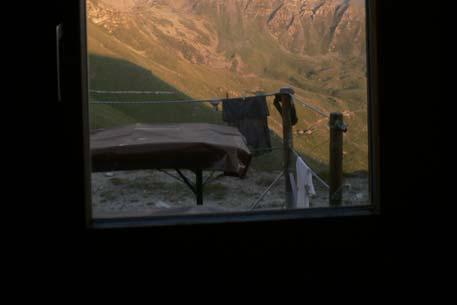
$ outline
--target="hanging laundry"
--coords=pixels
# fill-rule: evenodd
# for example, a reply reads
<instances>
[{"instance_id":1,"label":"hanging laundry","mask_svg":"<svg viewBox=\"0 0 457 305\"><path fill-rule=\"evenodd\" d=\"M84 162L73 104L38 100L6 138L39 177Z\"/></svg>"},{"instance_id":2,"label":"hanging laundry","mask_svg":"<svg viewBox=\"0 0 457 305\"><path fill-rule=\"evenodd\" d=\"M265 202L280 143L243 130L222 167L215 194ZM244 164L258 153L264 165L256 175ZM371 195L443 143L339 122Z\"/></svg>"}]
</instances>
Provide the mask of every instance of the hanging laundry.
<instances>
[{"instance_id":1,"label":"hanging laundry","mask_svg":"<svg viewBox=\"0 0 457 305\"><path fill-rule=\"evenodd\" d=\"M265 96L250 96L252 97L247 97L244 99L245 115L246 117L251 118L265 118L270 115L267 105Z\"/></svg>"},{"instance_id":2,"label":"hanging laundry","mask_svg":"<svg viewBox=\"0 0 457 305\"><path fill-rule=\"evenodd\" d=\"M291 103L291 122L292 126L296 125L298 121L298 117L297 116L295 107L294 102L293 96L292 94ZM281 100L281 96L280 94L276 94L275 97L273 104L280 114L282 115L282 107L280 102Z\"/></svg>"},{"instance_id":3,"label":"hanging laundry","mask_svg":"<svg viewBox=\"0 0 457 305\"><path fill-rule=\"evenodd\" d=\"M255 154L259 154L271 151L271 144L270 131L268 125L268 121L269 111L266 102L266 96L254 96L245 98L229 99L223 100L223 120L231 126L237 127L242 135L244 136L247 142L247 145L253 148Z\"/></svg>"},{"instance_id":4,"label":"hanging laundry","mask_svg":"<svg viewBox=\"0 0 457 305\"><path fill-rule=\"evenodd\" d=\"M238 99L224 99L222 105L223 103L223 120L224 122L237 124L239 122L238 121L242 120L244 116L244 111L242 102L244 101L240 98L236 98Z\"/></svg>"},{"instance_id":5,"label":"hanging laundry","mask_svg":"<svg viewBox=\"0 0 457 305\"><path fill-rule=\"evenodd\" d=\"M219 106L218 108L219 104L223 101L216 99L214 99L210 101L210 104L214 107L212 108L216 111L219 111Z\"/></svg>"},{"instance_id":6,"label":"hanging laundry","mask_svg":"<svg viewBox=\"0 0 457 305\"><path fill-rule=\"evenodd\" d=\"M297 201L297 185L295 181L295 177L293 173L289 173L290 183L291 183L292 197L293 202L296 203Z\"/></svg>"},{"instance_id":7,"label":"hanging laundry","mask_svg":"<svg viewBox=\"0 0 457 305\"><path fill-rule=\"evenodd\" d=\"M310 196L315 196L316 194L313 183L312 172L306 163L299 157L297 157L296 165L297 185L297 199L296 204L297 208L309 208L309 202Z\"/></svg>"}]
</instances>

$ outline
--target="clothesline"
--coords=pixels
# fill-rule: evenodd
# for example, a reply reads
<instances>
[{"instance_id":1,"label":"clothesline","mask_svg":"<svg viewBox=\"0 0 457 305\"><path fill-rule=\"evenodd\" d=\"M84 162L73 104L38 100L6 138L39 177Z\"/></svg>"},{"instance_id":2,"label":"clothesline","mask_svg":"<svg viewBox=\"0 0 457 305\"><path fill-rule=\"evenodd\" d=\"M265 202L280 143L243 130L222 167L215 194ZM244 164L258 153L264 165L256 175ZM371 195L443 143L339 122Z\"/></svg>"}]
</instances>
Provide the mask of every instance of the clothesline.
<instances>
[{"instance_id":1,"label":"clothesline","mask_svg":"<svg viewBox=\"0 0 457 305\"><path fill-rule=\"evenodd\" d=\"M231 98L216 98L200 100L195 99L179 100L157 101L131 101L127 102L115 101L101 101L89 102L92 104L155 104L178 103L210 103L226 101L232 101L242 99L252 98L259 97L265 97L274 96L278 93L268 93L266 94L260 94L252 96L243 96Z\"/></svg>"},{"instance_id":2,"label":"clothesline","mask_svg":"<svg viewBox=\"0 0 457 305\"><path fill-rule=\"evenodd\" d=\"M169 104L192 103L210 103L215 102L236 100L255 97L267 97L274 96L278 93L269 93L267 94L261 94L253 96L244 96L233 98L217 98L201 100L192 99L182 100L155 101L127 101L129 102L121 101L98 101L90 102L90 104L164 104L171 103ZM123 94L128 93L137 94L141 94L145 92L154 92L154 94L161 94L160 92L164 94L173 94L173 92L158 91L109 91L91 90L92 92L103 93L108 93ZM311 105L298 98L294 97L295 100L299 102L302 106L311 110L327 118L330 115L322 111L313 105Z\"/></svg>"},{"instance_id":3,"label":"clothesline","mask_svg":"<svg viewBox=\"0 0 457 305\"><path fill-rule=\"evenodd\" d=\"M270 190L279 180L285 173L286 172L282 171L281 172L275 179L267 188L254 203L250 205L250 210L251 210L255 209L265 196Z\"/></svg>"},{"instance_id":4,"label":"clothesline","mask_svg":"<svg viewBox=\"0 0 457 305\"><path fill-rule=\"evenodd\" d=\"M300 104L306 108L310 109L314 111L327 118L329 118L329 114L327 114L322 111L313 105L308 104L299 99L295 97L293 98L298 101Z\"/></svg>"},{"instance_id":5,"label":"clothesline","mask_svg":"<svg viewBox=\"0 0 457 305\"><path fill-rule=\"evenodd\" d=\"M314 171L308 166L313 176L327 188L329 189L330 188L328 184ZM297 157L301 158L301 157L295 150L291 149L291 150L294 154Z\"/></svg>"},{"instance_id":6,"label":"clothesline","mask_svg":"<svg viewBox=\"0 0 457 305\"><path fill-rule=\"evenodd\" d=\"M176 92L170 91L121 91L103 90L88 90L91 92L101 94L144 94L176 94Z\"/></svg>"},{"instance_id":7,"label":"clothesline","mask_svg":"<svg viewBox=\"0 0 457 305\"><path fill-rule=\"evenodd\" d=\"M252 205L251 203L250 210L251 210L255 209L261 201L270 190L279 180L285 173L285 171L281 171L281 172L275 179L259 197ZM309 169L312 175L328 189L329 189L329 187L327 183L316 173L308 166ZM301 157L295 150L291 149L291 150L294 154L297 157Z\"/></svg>"}]
</instances>

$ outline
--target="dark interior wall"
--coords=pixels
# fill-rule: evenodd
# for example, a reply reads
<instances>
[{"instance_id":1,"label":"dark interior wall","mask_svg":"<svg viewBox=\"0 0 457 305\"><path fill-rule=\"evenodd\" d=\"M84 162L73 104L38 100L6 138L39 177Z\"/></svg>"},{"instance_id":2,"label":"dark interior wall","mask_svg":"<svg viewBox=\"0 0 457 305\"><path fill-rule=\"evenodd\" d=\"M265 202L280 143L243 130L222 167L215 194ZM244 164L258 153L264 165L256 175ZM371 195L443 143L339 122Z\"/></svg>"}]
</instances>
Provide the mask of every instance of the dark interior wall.
<instances>
[{"instance_id":1,"label":"dark interior wall","mask_svg":"<svg viewBox=\"0 0 457 305\"><path fill-rule=\"evenodd\" d=\"M255 261L266 255L274 261L291 262L290 257L304 257L303 261L317 261L331 269L350 272L358 265L365 275L391 269L385 267L399 259L408 260L409 247L415 245L416 235L415 200L414 191L417 181L412 173L417 172L417 164L411 161L411 147L416 147L418 138L417 129L410 117L412 105L417 106L431 98L424 90L419 93L416 88L424 88L428 85L422 76L432 70L437 64L430 54L434 43L423 37L433 37L433 27L422 26L419 15L411 14L411 7L401 7L400 1L384 0L378 2L379 46L380 122L381 162L383 174L381 178L382 215L378 217L344 219L346 220L284 221L277 223L208 225L187 227L92 232L85 229L83 204L84 196L83 156L81 89L81 72L78 5L77 1L58 1L56 20L64 22L65 39L63 45L63 103L54 102L45 114L43 132L46 136L48 149L54 153L47 161L45 168L60 178L53 181L54 187L43 194L48 202L50 239L60 241L63 248L69 252L82 250L90 260L92 251L117 256L121 253L177 257L182 253L203 259L221 256ZM58 234L64 234L65 239L57 238ZM55 93L55 85L50 90Z\"/></svg>"}]
</instances>

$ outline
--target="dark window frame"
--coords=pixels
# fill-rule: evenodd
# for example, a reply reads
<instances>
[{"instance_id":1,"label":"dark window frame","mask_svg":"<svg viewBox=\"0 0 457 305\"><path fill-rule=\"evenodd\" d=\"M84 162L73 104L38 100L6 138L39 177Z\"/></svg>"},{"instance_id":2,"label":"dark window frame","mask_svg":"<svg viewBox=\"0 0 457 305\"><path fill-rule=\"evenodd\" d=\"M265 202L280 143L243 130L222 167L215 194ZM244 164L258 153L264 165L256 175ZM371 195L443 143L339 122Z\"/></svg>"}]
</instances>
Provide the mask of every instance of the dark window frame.
<instances>
[{"instance_id":1,"label":"dark window frame","mask_svg":"<svg viewBox=\"0 0 457 305\"><path fill-rule=\"evenodd\" d=\"M369 182L371 205L362 207L322 208L313 208L304 210L258 211L188 215L154 216L138 218L96 219L92 219L91 192L90 177L91 173L89 135L88 90L86 14L86 0L78 0L80 49L78 53L80 58L80 72L81 78L80 91L80 108L82 116L82 124L81 128L84 160L83 166L84 188L84 210L85 226L89 229L142 228L161 226L192 225L223 224L248 223L254 222L311 221L318 219L344 219L348 220L361 217L366 218L377 218L381 213L381 166L380 161L379 92L379 82L378 75L379 71L378 50L378 0L366 0L366 30L367 54L368 110L369 150Z\"/></svg>"}]
</instances>

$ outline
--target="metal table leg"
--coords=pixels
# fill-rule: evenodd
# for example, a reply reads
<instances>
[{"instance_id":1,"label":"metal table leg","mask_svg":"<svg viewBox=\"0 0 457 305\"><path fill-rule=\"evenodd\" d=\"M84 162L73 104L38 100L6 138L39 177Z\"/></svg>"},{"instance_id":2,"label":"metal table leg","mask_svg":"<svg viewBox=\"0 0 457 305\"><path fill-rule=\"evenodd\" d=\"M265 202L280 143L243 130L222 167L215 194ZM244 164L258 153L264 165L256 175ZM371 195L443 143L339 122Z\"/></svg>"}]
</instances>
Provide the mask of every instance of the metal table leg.
<instances>
[{"instance_id":1,"label":"metal table leg","mask_svg":"<svg viewBox=\"0 0 457 305\"><path fill-rule=\"evenodd\" d=\"M195 171L196 177L196 191L197 205L203 205L203 176L202 171L203 170L199 169Z\"/></svg>"},{"instance_id":2,"label":"metal table leg","mask_svg":"<svg viewBox=\"0 0 457 305\"><path fill-rule=\"evenodd\" d=\"M203 170L201 169L194 170L196 177L195 185L192 185L192 184L187 178L179 169L175 169L181 178L182 180L192 191L195 194L197 202L197 205L203 205Z\"/></svg>"}]
</instances>

